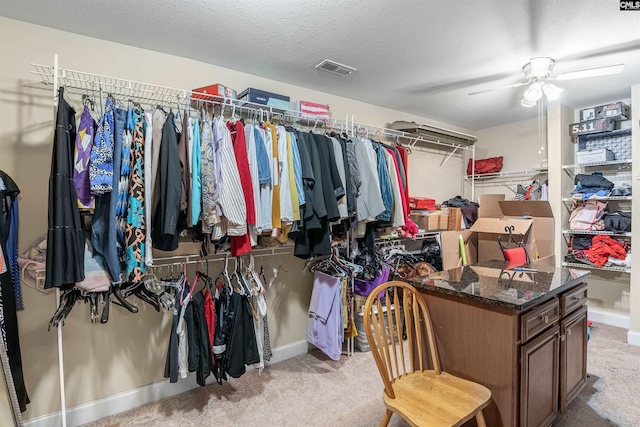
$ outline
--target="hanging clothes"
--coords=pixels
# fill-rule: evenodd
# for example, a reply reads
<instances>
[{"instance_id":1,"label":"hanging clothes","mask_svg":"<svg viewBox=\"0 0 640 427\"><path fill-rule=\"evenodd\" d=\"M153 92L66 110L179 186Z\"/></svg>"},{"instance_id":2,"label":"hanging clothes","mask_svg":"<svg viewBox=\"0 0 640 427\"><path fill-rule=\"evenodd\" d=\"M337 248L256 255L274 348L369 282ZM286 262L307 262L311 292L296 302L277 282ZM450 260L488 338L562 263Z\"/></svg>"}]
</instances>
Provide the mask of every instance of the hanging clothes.
<instances>
[{"instance_id":1,"label":"hanging clothes","mask_svg":"<svg viewBox=\"0 0 640 427\"><path fill-rule=\"evenodd\" d=\"M342 281L340 277L335 277L320 271L315 271L313 290L309 310L309 317L307 331L307 341L315 346L333 360L339 360L341 355L342 343L340 339L343 333L341 314L342 309L340 301Z\"/></svg>"},{"instance_id":2,"label":"hanging clothes","mask_svg":"<svg viewBox=\"0 0 640 427\"><path fill-rule=\"evenodd\" d=\"M282 228L281 221L280 188L280 175L278 153L279 153L278 144L278 140L275 126L268 122L264 122L264 127L266 135L266 143L268 152L272 155L271 164L272 188L272 225L277 235L278 230Z\"/></svg>"},{"instance_id":3,"label":"hanging clothes","mask_svg":"<svg viewBox=\"0 0 640 427\"><path fill-rule=\"evenodd\" d=\"M95 195L112 192L114 182L112 177L115 169L114 164L114 107L112 98L108 96L105 103L104 113L100 120L93 143L90 155L89 174L91 192Z\"/></svg>"},{"instance_id":4,"label":"hanging clothes","mask_svg":"<svg viewBox=\"0 0 640 427\"><path fill-rule=\"evenodd\" d=\"M221 236L225 234L224 228L229 236L242 236L246 234L247 230L247 210L242 186L235 156L230 132L221 117L215 117L213 126L217 130L220 139L216 142L216 146L219 146L221 174L221 183L220 194L218 205L225 219L224 223L221 227L215 226L220 229L215 234Z\"/></svg>"},{"instance_id":5,"label":"hanging clothes","mask_svg":"<svg viewBox=\"0 0 640 427\"><path fill-rule=\"evenodd\" d=\"M198 119L193 120L193 135L191 159L191 222L193 225L197 224L200 218L202 202L202 157L201 142L200 123Z\"/></svg>"},{"instance_id":6,"label":"hanging clothes","mask_svg":"<svg viewBox=\"0 0 640 427\"><path fill-rule=\"evenodd\" d=\"M152 136L153 144L151 164L151 169L152 173L150 177L152 192L152 201L151 205L152 209L151 214L152 215L151 220L153 224L159 200L159 188L158 177L160 153L161 142L163 137L163 133L162 131L168 115L160 108L156 108L153 114L152 127Z\"/></svg>"},{"instance_id":7,"label":"hanging clothes","mask_svg":"<svg viewBox=\"0 0 640 427\"><path fill-rule=\"evenodd\" d=\"M246 208L246 224L255 225L256 221L253 188L248 159L245 131L242 122L238 121L234 123L228 121L227 128L231 136L236 164L241 185L241 190L243 195ZM251 251L251 241L248 231L244 235L231 237L231 250L232 256L239 256L247 253Z\"/></svg>"},{"instance_id":8,"label":"hanging clothes","mask_svg":"<svg viewBox=\"0 0 640 427\"><path fill-rule=\"evenodd\" d=\"M95 208L92 223L91 238L94 257L109 274L113 283L120 283L122 279L122 263L118 252L117 209L118 197L117 184L120 180L121 156L112 154L113 162L112 185L117 190L95 196ZM114 137L112 146L115 153L121 153L127 111L117 108L113 111L113 121L114 125L113 132Z\"/></svg>"},{"instance_id":9,"label":"hanging clothes","mask_svg":"<svg viewBox=\"0 0 640 427\"><path fill-rule=\"evenodd\" d=\"M188 222L190 222L190 218L188 216L189 203L191 195L191 191L190 176L188 160L189 159L188 152L188 116L185 110L182 121L181 131L178 136L178 153L180 166L181 176L180 212L188 218Z\"/></svg>"},{"instance_id":10,"label":"hanging clothes","mask_svg":"<svg viewBox=\"0 0 640 427\"><path fill-rule=\"evenodd\" d=\"M91 192L89 172L89 165L91 154L91 150L94 138L94 132L96 124L90 112L89 107L85 105L79 123L75 141L74 170L74 184L78 198L78 207L81 209L94 209L94 200Z\"/></svg>"},{"instance_id":11,"label":"hanging clothes","mask_svg":"<svg viewBox=\"0 0 640 427\"><path fill-rule=\"evenodd\" d=\"M287 134L286 129L282 126L277 126L276 131L278 151L277 172L280 177L279 189L280 209L280 218L282 224L287 224L293 222L293 210L291 194L289 171L289 162L288 151Z\"/></svg>"},{"instance_id":12,"label":"hanging clothes","mask_svg":"<svg viewBox=\"0 0 640 427\"><path fill-rule=\"evenodd\" d=\"M346 178L344 159L343 154L342 147L338 141L338 140L334 138L330 138L333 147L334 156L335 156L338 173L343 184L345 188L345 192L347 191ZM347 197L342 197L338 202L338 209L340 216L340 220L348 218Z\"/></svg>"},{"instance_id":13,"label":"hanging clothes","mask_svg":"<svg viewBox=\"0 0 640 427\"><path fill-rule=\"evenodd\" d=\"M273 227L272 220L272 195L273 191L271 167L270 152L266 142L266 133L264 129L257 126L254 129L254 135L256 143L256 154L258 165L259 182L260 186L260 201L259 205L261 212L260 216L262 221L257 227L262 232L271 231Z\"/></svg>"},{"instance_id":14,"label":"hanging clothes","mask_svg":"<svg viewBox=\"0 0 640 427\"><path fill-rule=\"evenodd\" d=\"M175 126L173 113L169 113L162 130L162 141L160 147L158 179L159 205L154 221L153 240L154 247L166 251L178 249L177 228L180 208L182 185L181 173L177 143L178 136Z\"/></svg>"},{"instance_id":15,"label":"hanging clothes","mask_svg":"<svg viewBox=\"0 0 640 427\"><path fill-rule=\"evenodd\" d=\"M357 201L357 221L371 221L386 210L382 198L378 181L377 168L373 169L364 141L358 138L352 138L354 146L354 152L358 167L358 174L360 178L361 185L358 190L356 201Z\"/></svg>"},{"instance_id":16,"label":"hanging clothes","mask_svg":"<svg viewBox=\"0 0 640 427\"><path fill-rule=\"evenodd\" d=\"M145 264L148 267L153 265L152 247L151 226L152 199L153 193L152 177L153 173L152 169L154 145L153 144L153 113L145 112L144 117L146 122L144 160L144 190L145 222L146 226L145 239Z\"/></svg>"},{"instance_id":17,"label":"hanging clothes","mask_svg":"<svg viewBox=\"0 0 640 427\"><path fill-rule=\"evenodd\" d=\"M393 195L390 183L389 171L387 167L385 156L385 149L380 146L380 144L376 143L374 149L376 153L378 180L380 184L381 195L385 209L382 213L376 216L376 219L387 222L391 220L391 214L393 206Z\"/></svg>"},{"instance_id":18,"label":"hanging clothes","mask_svg":"<svg viewBox=\"0 0 640 427\"><path fill-rule=\"evenodd\" d=\"M133 144L133 130L135 126L134 112L131 107L127 112L127 118L122 140L121 157L120 178L117 188L117 205L116 209L117 223L117 240L118 256L122 263L126 265L127 255L126 256L127 242L126 232L127 222L127 215L129 207L129 183L131 172L132 144ZM125 273L124 281L128 280L128 275Z\"/></svg>"},{"instance_id":19,"label":"hanging clothes","mask_svg":"<svg viewBox=\"0 0 640 427\"><path fill-rule=\"evenodd\" d=\"M20 408L24 412L27 405L30 401L25 387L18 330L17 311L22 304L19 284L20 272L17 263L17 240L19 220L18 215L18 197L20 190L11 177L0 170L0 337L4 342L6 349L15 390ZM69 204L77 208L76 199L68 199Z\"/></svg>"},{"instance_id":20,"label":"hanging clothes","mask_svg":"<svg viewBox=\"0 0 640 427\"><path fill-rule=\"evenodd\" d=\"M249 234L251 246L256 246L258 242L257 238L258 234L262 232L261 226L263 222L262 215L262 210L260 206L260 181L256 139L255 136L254 127L250 124L245 126L245 134L247 155L251 180L251 184L253 204L255 212L255 224L249 224Z\"/></svg>"},{"instance_id":21,"label":"hanging clothes","mask_svg":"<svg viewBox=\"0 0 640 427\"><path fill-rule=\"evenodd\" d=\"M287 158L288 160L286 165L289 183L291 205L292 209L293 221L300 221L300 205L296 181L294 161L294 151L292 135L288 132L284 131L286 136L287 148Z\"/></svg>"},{"instance_id":22,"label":"hanging clothes","mask_svg":"<svg viewBox=\"0 0 640 427\"><path fill-rule=\"evenodd\" d=\"M133 113L134 126L132 136L131 173L128 192L128 209L126 223L126 271L129 283L138 283L143 280L146 270L145 257L147 248L145 243L147 233L144 177L144 159L146 124L144 118L144 113L140 106L135 106Z\"/></svg>"},{"instance_id":23,"label":"hanging clothes","mask_svg":"<svg viewBox=\"0 0 640 427\"><path fill-rule=\"evenodd\" d=\"M214 226L220 222L217 207L219 199L219 188L218 173L216 161L216 148L214 138L213 125L211 120L207 115L202 122L201 133L201 156L202 206L201 210L202 224L202 232L206 234L210 234Z\"/></svg>"},{"instance_id":24,"label":"hanging clothes","mask_svg":"<svg viewBox=\"0 0 640 427\"><path fill-rule=\"evenodd\" d=\"M45 288L58 287L68 288L73 287L75 283L84 280L84 246L85 236L82 228L79 210L77 204L77 196L73 182L73 145L76 135L75 110L64 100L64 88L60 87L58 95L58 107L53 146L53 153L49 185L47 253Z\"/></svg>"},{"instance_id":25,"label":"hanging clothes","mask_svg":"<svg viewBox=\"0 0 640 427\"><path fill-rule=\"evenodd\" d=\"M227 356L226 373L233 378L238 378L246 372L246 365L252 365L260 362L260 358L258 352L251 308L247 297L236 292L231 295L231 304L230 309L234 314L230 330L227 348Z\"/></svg>"}]
</instances>

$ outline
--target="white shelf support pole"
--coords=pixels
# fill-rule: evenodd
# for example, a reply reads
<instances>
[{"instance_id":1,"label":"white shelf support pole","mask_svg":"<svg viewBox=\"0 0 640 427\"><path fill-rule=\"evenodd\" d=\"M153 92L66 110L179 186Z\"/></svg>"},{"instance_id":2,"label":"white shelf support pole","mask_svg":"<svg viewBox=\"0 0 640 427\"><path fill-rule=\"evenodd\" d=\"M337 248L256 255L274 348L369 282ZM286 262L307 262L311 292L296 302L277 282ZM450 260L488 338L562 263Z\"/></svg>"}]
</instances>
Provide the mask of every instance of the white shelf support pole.
<instances>
[{"instance_id":1,"label":"white shelf support pole","mask_svg":"<svg viewBox=\"0 0 640 427\"><path fill-rule=\"evenodd\" d=\"M65 393L64 370L63 345L62 334L62 323L58 323L57 332L58 360L59 370L60 396L61 410L61 422L62 427L67 427L66 412L66 398ZM58 58L58 54L54 54L54 66L53 87L54 123L56 123L57 116L58 102L57 100L59 87L58 82L59 73ZM59 308L60 300L60 289L56 288L56 309Z\"/></svg>"}]
</instances>

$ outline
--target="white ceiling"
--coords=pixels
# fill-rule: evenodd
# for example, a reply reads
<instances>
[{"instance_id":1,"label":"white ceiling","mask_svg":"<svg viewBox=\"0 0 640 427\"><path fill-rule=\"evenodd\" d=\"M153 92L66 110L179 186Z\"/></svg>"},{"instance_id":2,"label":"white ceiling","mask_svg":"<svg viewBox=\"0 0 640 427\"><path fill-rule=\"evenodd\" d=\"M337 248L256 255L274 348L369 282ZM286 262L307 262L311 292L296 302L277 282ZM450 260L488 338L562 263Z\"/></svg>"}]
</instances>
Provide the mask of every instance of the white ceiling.
<instances>
[{"instance_id":1,"label":"white ceiling","mask_svg":"<svg viewBox=\"0 0 640 427\"><path fill-rule=\"evenodd\" d=\"M533 56L549 56L556 59L556 73L621 63L628 67L623 74L559 83L565 90L560 101L575 108L630 97L630 85L640 83L640 12L619 11L619 0L482 0L469 1L432 0L398 1L303 0L237 1L205 0L56 0L1 0L0 15L76 33L185 57L407 112L473 129L480 129L534 117L538 112L518 105L525 87L472 96L467 93L518 82L524 78L520 68ZM325 57L357 68L358 72L350 76L340 77L314 70L314 66Z\"/></svg>"}]
</instances>

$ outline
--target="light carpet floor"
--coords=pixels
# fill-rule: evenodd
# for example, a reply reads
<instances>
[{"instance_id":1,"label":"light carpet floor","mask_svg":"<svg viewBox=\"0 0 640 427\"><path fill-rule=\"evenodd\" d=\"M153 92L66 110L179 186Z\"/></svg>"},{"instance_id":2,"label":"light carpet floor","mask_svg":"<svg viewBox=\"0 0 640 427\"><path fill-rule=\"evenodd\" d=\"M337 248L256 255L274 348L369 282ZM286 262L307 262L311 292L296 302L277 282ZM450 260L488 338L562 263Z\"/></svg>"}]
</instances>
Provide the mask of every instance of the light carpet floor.
<instances>
[{"instance_id":1,"label":"light carpet floor","mask_svg":"<svg viewBox=\"0 0 640 427\"><path fill-rule=\"evenodd\" d=\"M267 367L261 375L255 370L221 385L213 384L87 424L92 427L161 426L271 426L376 426L384 412L382 397L383 386L371 354L356 352L352 358L343 357L335 363L316 350L312 352ZM637 399L640 394L640 348L626 345L626 330L594 323L588 347L588 365L589 381L581 393L554 425L560 427L640 426L640 406ZM388 425L396 427L409 425L395 414Z\"/></svg>"}]
</instances>

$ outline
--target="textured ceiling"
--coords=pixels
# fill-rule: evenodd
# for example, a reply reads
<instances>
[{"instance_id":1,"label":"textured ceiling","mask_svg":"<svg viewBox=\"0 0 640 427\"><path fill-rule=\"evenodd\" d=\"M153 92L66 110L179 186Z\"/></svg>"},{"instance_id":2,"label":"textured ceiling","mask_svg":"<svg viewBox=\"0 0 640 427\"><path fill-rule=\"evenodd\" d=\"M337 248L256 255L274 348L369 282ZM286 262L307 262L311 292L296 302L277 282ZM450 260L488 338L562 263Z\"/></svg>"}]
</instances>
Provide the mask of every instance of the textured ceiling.
<instances>
[{"instance_id":1,"label":"textured ceiling","mask_svg":"<svg viewBox=\"0 0 640 427\"><path fill-rule=\"evenodd\" d=\"M185 57L383 106L474 129L479 129L535 117L537 111L519 106L524 87L471 96L467 93L518 82L524 78L520 68L533 56L549 56L556 59L556 73L620 63L628 65L621 75L563 82L562 102L575 108L610 100L630 97L630 85L640 83L640 12L619 12L619 0L504 0L462 1L434 0L426 1L272 0L268 1L164 0L145 1L135 0L1 0L0 15L76 33ZM314 66L325 57L357 68L358 72L345 78L316 71Z\"/></svg>"}]
</instances>

